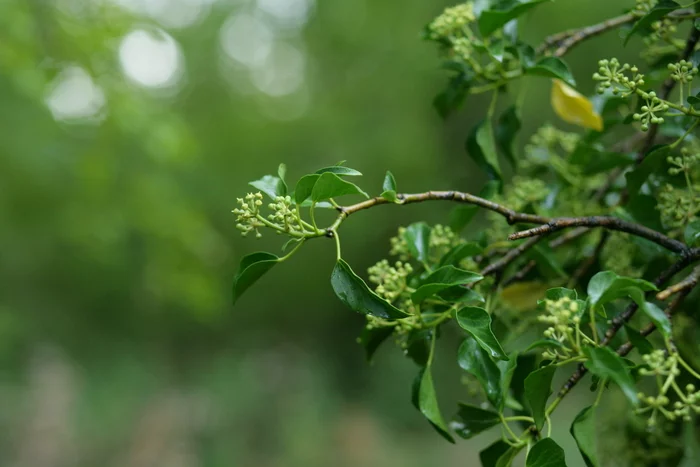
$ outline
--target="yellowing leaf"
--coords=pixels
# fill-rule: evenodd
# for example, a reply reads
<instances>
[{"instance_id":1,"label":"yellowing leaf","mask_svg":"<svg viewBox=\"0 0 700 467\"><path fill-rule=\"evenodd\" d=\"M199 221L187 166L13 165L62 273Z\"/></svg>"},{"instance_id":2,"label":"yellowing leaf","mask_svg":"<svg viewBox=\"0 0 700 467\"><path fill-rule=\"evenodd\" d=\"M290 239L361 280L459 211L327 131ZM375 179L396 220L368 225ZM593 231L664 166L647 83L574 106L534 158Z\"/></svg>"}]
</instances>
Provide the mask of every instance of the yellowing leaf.
<instances>
[{"instance_id":1,"label":"yellowing leaf","mask_svg":"<svg viewBox=\"0 0 700 467\"><path fill-rule=\"evenodd\" d=\"M601 116L594 111L592 102L562 81L554 79L551 95L551 103L557 115L567 122L598 131L602 131L603 125Z\"/></svg>"},{"instance_id":2,"label":"yellowing leaf","mask_svg":"<svg viewBox=\"0 0 700 467\"><path fill-rule=\"evenodd\" d=\"M530 282L517 282L502 289L501 294L501 298L505 305L516 311L521 312L533 309L537 306L537 301L543 297L545 293L550 287L544 283L536 281Z\"/></svg>"}]
</instances>

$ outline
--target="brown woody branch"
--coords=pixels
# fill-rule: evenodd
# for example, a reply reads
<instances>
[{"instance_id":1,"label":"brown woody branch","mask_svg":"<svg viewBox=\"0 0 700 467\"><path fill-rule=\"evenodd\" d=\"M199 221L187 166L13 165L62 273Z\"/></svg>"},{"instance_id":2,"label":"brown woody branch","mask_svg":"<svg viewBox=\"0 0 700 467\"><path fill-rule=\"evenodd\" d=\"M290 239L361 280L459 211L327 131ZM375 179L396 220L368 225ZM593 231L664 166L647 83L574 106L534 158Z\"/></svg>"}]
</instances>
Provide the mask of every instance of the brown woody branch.
<instances>
[{"instance_id":1,"label":"brown woody branch","mask_svg":"<svg viewBox=\"0 0 700 467\"><path fill-rule=\"evenodd\" d=\"M672 295L685 291L689 289L693 289L698 283L700 279L700 267L696 267L689 276L680 282L677 283L660 292L656 296L657 300L663 301L668 299Z\"/></svg>"}]
</instances>

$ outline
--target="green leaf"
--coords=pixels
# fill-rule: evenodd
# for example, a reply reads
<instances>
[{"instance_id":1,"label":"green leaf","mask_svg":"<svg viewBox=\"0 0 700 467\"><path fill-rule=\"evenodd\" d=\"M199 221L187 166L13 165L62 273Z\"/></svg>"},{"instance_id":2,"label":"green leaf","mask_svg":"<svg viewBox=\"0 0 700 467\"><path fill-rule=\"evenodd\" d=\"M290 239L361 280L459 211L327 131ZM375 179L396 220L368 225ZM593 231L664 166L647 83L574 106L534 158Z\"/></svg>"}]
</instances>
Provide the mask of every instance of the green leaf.
<instances>
[{"instance_id":1,"label":"green leaf","mask_svg":"<svg viewBox=\"0 0 700 467\"><path fill-rule=\"evenodd\" d=\"M647 281L640 279L619 276L614 271L603 271L596 274L590 279L587 290L591 302L591 306L603 305L615 299L627 296L629 288L637 288L643 291L657 290L655 285Z\"/></svg>"},{"instance_id":2,"label":"green leaf","mask_svg":"<svg viewBox=\"0 0 700 467\"><path fill-rule=\"evenodd\" d=\"M370 362L379 346L389 337L393 334L394 328L392 327L377 327L370 329L365 327L360 335L358 339L360 345L364 348L367 361Z\"/></svg>"},{"instance_id":3,"label":"green leaf","mask_svg":"<svg viewBox=\"0 0 700 467\"><path fill-rule=\"evenodd\" d=\"M429 366L420 371L421 373L418 400L418 405L421 412L429 421L438 432L449 442L454 443L454 439L450 434L440 412Z\"/></svg>"},{"instance_id":4,"label":"green leaf","mask_svg":"<svg viewBox=\"0 0 700 467\"><path fill-rule=\"evenodd\" d=\"M239 297L253 284L276 264L279 262L280 258L273 254L265 252L257 252L244 256L241 260L238 272L234 279L233 288L233 303L235 304Z\"/></svg>"},{"instance_id":5,"label":"green leaf","mask_svg":"<svg viewBox=\"0 0 700 467\"><path fill-rule=\"evenodd\" d=\"M445 90L436 96L433 102L433 106L441 117L445 119L462 105L469 91L474 74L461 71L450 79Z\"/></svg>"},{"instance_id":6,"label":"green leaf","mask_svg":"<svg viewBox=\"0 0 700 467\"><path fill-rule=\"evenodd\" d=\"M637 405L638 403L637 391L633 380L627 366L621 357L606 347L583 347L584 353L588 359L585 363L585 367L594 374L601 378L610 380L617 384L632 404Z\"/></svg>"},{"instance_id":7,"label":"green leaf","mask_svg":"<svg viewBox=\"0 0 700 467\"><path fill-rule=\"evenodd\" d=\"M684 422L683 437L684 453L681 461L677 467L697 467L700 463L700 444L696 435L696 430L694 421Z\"/></svg>"},{"instance_id":8,"label":"green leaf","mask_svg":"<svg viewBox=\"0 0 700 467\"><path fill-rule=\"evenodd\" d=\"M460 326L471 334L483 349L490 353L491 357L503 360L508 360L507 356L493 333L491 329L491 317L485 309L477 307L465 307L457 312L457 320Z\"/></svg>"},{"instance_id":9,"label":"green leaf","mask_svg":"<svg viewBox=\"0 0 700 467\"><path fill-rule=\"evenodd\" d=\"M383 184L383 192L381 193L381 197L391 202L397 202L397 187L395 179L393 175L390 171L387 171Z\"/></svg>"},{"instance_id":10,"label":"green leaf","mask_svg":"<svg viewBox=\"0 0 700 467\"><path fill-rule=\"evenodd\" d=\"M516 159L513 148L514 142L517 134L521 127L521 122L518 113L517 106L511 106L499 117L495 127L495 136L498 146L510 163L514 166L516 165Z\"/></svg>"},{"instance_id":11,"label":"green leaf","mask_svg":"<svg viewBox=\"0 0 700 467\"><path fill-rule=\"evenodd\" d=\"M596 430L594 414L596 407L590 406L581 411L575 418L571 426L570 431L576 442L583 458L588 467L599 467L600 463L598 462L596 448Z\"/></svg>"},{"instance_id":12,"label":"green leaf","mask_svg":"<svg viewBox=\"0 0 700 467\"><path fill-rule=\"evenodd\" d=\"M501 423L499 414L493 411L485 410L478 407L466 404L460 402L458 412L451 421L450 426L455 432L458 435L464 439L469 439L486 430Z\"/></svg>"},{"instance_id":13,"label":"green leaf","mask_svg":"<svg viewBox=\"0 0 700 467\"><path fill-rule=\"evenodd\" d=\"M433 330L427 329L415 329L410 331L406 339L406 355L414 361L418 365L422 367L427 365L430 356L430 352Z\"/></svg>"},{"instance_id":14,"label":"green leaf","mask_svg":"<svg viewBox=\"0 0 700 467\"><path fill-rule=\"evenodd\" d=\"M484 278L479 274L459 269L451 265L441 267L433 272L422 281L421 285L411 296L413 303L419 303L425 299L441 291L454 286L468 284L482 280Z\"/></svg>"},{"instance_id":15,"label":"green leaf","mask_svg":"<svg viewBox=\"0 0 700 467\"><path fill-rule=\"evenodd\" d=\"M555 57L544 57L537 62L531 67L525 69L526 74L559 79L574 87L576 86L575 81L566 63L560 59Z\"/></svg>"},{"instance_id":16,"label":"green leaf","mask_svg":"<svg viewBox=\"0 0 700 467\"><path fill-rule=\"evenodd\" d=\"M529 452L526 461L526 467L566 467L565 456L565 452L555 441L550 438L543 438L534 445Z\"/></svg>"},{"instance_id":17,"label":"green leaf","mask_svg":"<svg viewBox=\"0 0 700 467\"><path fill-rule=\"evenodd\" d=\"M380 318L392 320L404 318L408 315L374 293L359 276L354 273L350 267L343 259L339 259L336 264L331 276L331 284L334 291L340 301L353 310L359 313L368 314Z\"/></svg>"},{"instance_id":18,"label":"green leaf","mask_svg":"<svg viewBox=\"0 0 700 467\"><path fill-rule=\"evenodd\" d=\"M320 175L326 173L332 173L341 176L360 176L363 174L358 171L341 165L332 166L323 168L316 171L315 174Z\"/></svg>"},{"instance_id":19,"label":"green leaf","mask_svg":"<svg viewBox=\"0 0 700 467\"><path fill-rule=\"evenodd\" d=\"M512 447L501 456L496 463L496 467L511 467L514 460L520 452L524 447L524 445L519 447Z\"/></svg>"},{"instance_id":20,"label":"green leaf","mask_svg":"<svg viewBox=\"0 0 700 467\"><path fill-rule=\"evenodd\" d=\"M508 451L512 448L510 445L501 439L500 439L490 445L479 453L480 462L482 467L496 467L499 459Z\"/></svg>"},{"instance_id":21,"label":"green leaf","mask_svg":"<svg viewBox=\"0 0 700 467\"><path fill-rule=\"evenodd\" d=\"M503 26L510 21L518 17L537 5L549 0L502 0L494 4L490 9L482 11L478 19L478 25L480 33L484 38Z\"/></svg>"},{"instance_id":22,"label":"green leaf","mask_svg":"<svg viewBox=\"0 0 700 467\"><path fill-rule=\"evenodd\" d=\"M486 119L480 122L472 131L469 136L466 143L466 148L469 155L476 163L479 167L487 173L492 179L502 180L501 171L496 150L493 129L490 120Z\"/></svg>"},{"instance_id":23,"label":"green leaf","mask_svg":"<svg viewBox=\"0 0 700 467\"><path fill-rule=\"evenodd\" d=\"M535 349L542 348L561 348L564 346L561 342L551 339L541 339L534 342L527 347L524 352L528 352Z\"/></svg>"},{"instance_id":24,"label":"green leaf","mask_svg":"<svg viewBox=\"0 0 700 467\"><path fill-rule=\"evenodd\" d=\"M505 392L501 384L501 373L499 368L489 356L487 352L479 346L475 339L468 336L460 346L458 352L458 362L459 366L478 380L482 387L488 399L496 409L500 410L503 406L505 401Z\"/></svg>"},{"instance_id":25,"label":"green leaf","mask_svg":"<svg viewBox=\"0 0 700 467\"><path fill-rule=\"evenodd\" d=\"M312 202L317 202L344 195L359 194L369 199L369 195L363 191L356 185L344 180L334 173L330 172L324 172L318 179L314 185L311 195Z\"/></svg>"},{"instance_id":26,"label":"green leaf","mask_svg":"<svg viewBox=\"0 0 700 467\"><path fill-rule=\"evenodd\" d=\"M459 286L453 286L438 293L437 295L444 300L445 300L454 304L461 303L464 305L483 305L485 301L484 297L472 289L467 287Z\"/></svg>"},{"instance_id":27,"label":"green leaf","mask_svg":"<svg viewBox=\"0 0 700 467\"><path fill-rule=\"evenodd\" d=\"M508 400L510 395L510 390L513 378L518 365L518 356L517 352L513 352L507 361L500 360L496 362L500 372L500 386L502 397L501 403L497 407L499 411L502 411L504 406Z\"/></svg>"},{"instance_id":28,"label":"green leaf","mask_svg":"<svg viewBox=\"0 0 700 467\"><path fill-rule=\"evenodd\" d=\"M258 180L250 182L249 184L267 195L274 200L278 196L285 196L287 193L287 187L285 182L281 179L277 177L269 175L266 175Z\"/></svg>"},{"instance_id":29,"label":"green leaf","mask_svg":"<svg viewBox=\"0 0 700 467\"><path fill-rule=\"evenodd\" d=\"M646 301L644 294L642 291L636 288L629 288L628 294L653 323L659 331L666 339L670 339L672 336L671 322L669 317L664 312L664 311L654 304Z\"/></svg>"},{"instance_id":30,"label":"green leaf","mask_svg":"<svg viewBox=\"0 0 700 467\"><path fill-rule=\"evenodd\" d=\"M310 174L302 177L297 183L294 193L294 197L296 204L300 205L310 197L313 191L315 185L320 176L316 174Z\"/></svg>"},{"instance_id":31,"label":"green leaf","mask_svg":"<svg viewBox=\"0 0 700 467\"><path fill-rule=\"evenodd\" d=\"M691 247L695 246L700 240L700 220L695 220L697 221L692 222L686 226L684 233L684 238L687 245Z\"/></svg>"},{"instance_id":32,"label":"green leaf","mask_svg":"<svg viewBox=\"0 0 700 467\"><path fill-rule=\"evenodd\" d=\"M282 163L278 166L278 176L281 181L283 185L284 196L285 195L286 195L288 191L288 187L285 180L287 169L287 168L286 164Z\"/></svg>"},{"instance_id":33,"label":"green leaf","mask_svg":"<svg viewBox=\"0 0 700 467\"><path fill-rule=\"evenodd\" d=\"M452 265L457 265L465 258L474 256L480 254L484 249L478 244L474 242L466 242L458 245L452 248L440 259L439 266Z\"/></svg>"},{"instance_id":34,"label":"green leaf","mask_svg":"<svg viewBox=\"0 0 700 467\"><path fill-rule=\"evenodd\" d=\"M552 393L551 385L552 379L556 370L556 366L548 365L533 372L526 378L524 383L525 389L525 397L527 402L530 407L537 429L540 430L545 422L545 414L546 404L548 399Z\"/></svg>"},{"instance_id":35,"label":"green leaf","mask_svg":"<svg viewBox=\"0 0 700 467\"><path fill-rule=\"evenodd\" d=\"M429 244L431 229L427 224L423 222L413 223L407 227L403 235L404 240L407 242L410 254L420 262L425 262L428 260Z\"/></svg>"},{"instance_id":36,"label":"green leaf","mask_svg":"<svg viewBox=\"0 0 700 467\"><path fill-rule=\"evenodd\" d=\"M681 6L675 2L670 0L660 0L648 13L640 18L632 27L624 38L623 44L626 45L632 36L636 33L650 29L652 24L653 23L662 19L667 15L677 9L681 8Z\"/></svg>"},{"instance_id":37,"label":"green leaf","mask_svg":"<svg viewBox=\"0 0 700 467\"><path fill-rule=\"evenodd\" d=\"M634 157L629 154L608 151L604 151L593 145L588 143L582 142L576 148L573 153L569 156L568 161L579 168L584 175L591 175L604 172L608 172L612 169L632 165L635 161Z\"/></svg>"},{"instance_id":38,"label":"green leaf","mask_svg":"<svg viewBox=\"0 0 700 467\"><path fill-rule=\"evenodd\" d=\"M552 288L547 290L545 294L546 299L550 300L555 301L559 300L563 298L568 298L571 300L577 300L578 296L576 290L560 287Z\"/></svg>"},{"instance_id":39,"label":"green leaf","mask_svg":"<svg viewBox=\"0 0 700 467\"><path fill-rule=\"evenodd\" d=\"M651 174L661 173L666 163L666 159L670 150L669 145L658 145L651 148L642 161L636 168L625 175L627 181L627 185L630 197L635 196Z\"/></svg>"},{"instance_id":40,"label":"green leaf","mask_svg":"<svg viewBox=\"0 0 700 467\"><path fill-rule=\"evenodd\" d=\"M638 331L626 324L624 326L627 337L631 344L637 349L640 354L644 355L653 352L654 348L650 342Z\"/></svg>"},{"instance_id":41,"label":"green leaf","mask_svg":"<svg viewBox=\"0 0 700 467\"><path fill-rule=\"evenodd\" d=\"M699 92L694 96L689 96L687 99L688 104L696 109L700 109L700 92ZM695 20L696 29L699 29L697 24L700 24L700 18Z\"/></svg>"}]
</instances>

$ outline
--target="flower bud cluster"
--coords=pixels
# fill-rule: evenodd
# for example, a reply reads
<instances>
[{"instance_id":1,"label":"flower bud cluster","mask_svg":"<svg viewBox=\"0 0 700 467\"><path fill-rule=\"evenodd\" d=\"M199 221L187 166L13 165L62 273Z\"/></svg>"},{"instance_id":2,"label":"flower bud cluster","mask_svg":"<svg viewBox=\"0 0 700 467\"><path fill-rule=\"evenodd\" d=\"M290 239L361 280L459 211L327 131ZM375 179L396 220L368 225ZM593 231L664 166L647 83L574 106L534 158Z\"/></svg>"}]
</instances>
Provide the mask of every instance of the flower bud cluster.
<instances>
[{"instance_id":1,"label":"flower bud cluster","mask_svg":"<svg viewBox=\"0 0 700 467\"><path fill-rule=\"evenodd\" d=\"M676 63L668 63L668 70L671 71L671 78L675 81L684 84L690 83L698 72L698 68L694 67L692 63L685 60L682 60Z\"/></svg>"},{"instance_id":2,"label":"flower bud cluster","mask_svg":"<svg viewBox=\"0 0 700 467\"><path fill-rule=\"evenodd\" d=\"M694 153L688 148L681 148L681 156L669 156L666 161L673 166L667 170L670 175L677 175L683 173L690 173L695 166L700 162L700 153Z\"/></svg>"},{"instance_id":3,"label":"flower bud cluster","mask_svg":"<svg viewBox=\"0 0 700 467\"><path fill-rule=\"evenodd\" d=\"M628 96L645 83L643 74L638 73L638 68L627 63L621 65L617 58L612 58L609 60L606 59L598 61L599 71L593 74L593 79L599 82L597 88L597 92L601 94L607 89L611 89L612 93L624 97ZM626 76L626 72L631 72L631 77Z\"/></svg>"},{"instance_id":4,"label":"flower bud cluster","mask_svg":"<svg viewBox=\"0 0 700 467\"><path fill-rule=\"evenodd\" d=\"M578 315L580 310L580 306L578 302L567 297L563 297L557 300L544 300L544 306L545 314L538 315L538 321L550 325L543 333L545 338L554 340L562 344L562 348L556 352L545 351L542 357L552 360L570 358L572 350L578 353L578 349L570 349L565 346L570 345L575 346L576 341L575 337L580 319Z\"/></svg>"},{"instance_id":5,"label":"flower bud cluster","mask_svg":"<svg viewBox=\"0 0 700 467\"><path fill-rule=\"evenodd\" d=\"M292 200L290 196L277 196L272 204L271 202L268 206L273 212L272 214L268 215L268 219L274 224L278 226L286 232L298 230L299 220L297 212L293 206ZM281 234L283 232L279 231L277 232Z\"/></svg>"},{"instance_id":6,"label":"flower bud cluster","mask_svg":"<svg viewBox=\"0 0 700 467\"><path fill-rule=\"evenodd\" d=\"M389 263L385 258L368 269L369 278L370 282L377 284L376 293L387 300L391 302L397 299L406 290L406 279L413 271L412 266L408 263L397 261L392 267Z\"/></svg>"},{"instance_id":7,"label":"flower bud cluster","mask_svg":"<svg viewBox=\"0 0 700 467\"><path fill-rule=\"evenodd\" d=\"M459 243L459 239L449 226L445 226L437 224L432 228L429 240L429 245L431 256L437 260L438 260L454 246Z\"/></svg>"},{"instance_id":8,"label":"flower bud cluster","mask_svg":"<svg viewBox=\"0 0 700 467\"><path fill-rule=\"evenodd\" d=\"M237 223L236 228L242 232L242 236L245 236L252 231L254 231L257 238L262 236L258 229L259 227L263 227L264 225L258 218L260 211L260 207L263 204L261 192L249 193L243 198L238 198L237 201L240 207L233 210L232 212L237 215Z\"/></svg>"},{"instance_id":9,"label":"flower bud cluster","mask_svg":"<svg viewBox=\"0 0 700 467\"><path fill-rule=\"evenodd\" d=\"M638 409L639 414L651 410L652 414L648 421L649 426L656 425L656 416L657 412L670 421L681 419L689 422L693 413L700 414L700 392L694 384L687 384L682 390L674 380L682 373L678 367L680 356L676 353L668 354L665 350L656 350L642 357L646 368L639 369L642 376L655 376L658 382L660 392L656 395L647 395L641 392L637 395L645 406ZM678 400L671 405L668 390L672 388Z\"/></svg>"},{"instance_id":10,"label":"flower bud cluster","mask_svg":"<svg viewBox=\"0 0 700 467\"><path fill-rule=\"evenodd\" d=\"M653 7L657 4L657 0L636 0L635 7L631 11L632 14L636 16L643 16L650 12Z\"/></svg>"},{"instance_id":11,"label":"flower bud cluster","mask_svg":"<svg viewBox=\"0 0 700 467\"><path fill-rule=\"evenodd\" d=\"M476 19L472 2L466 2L466 3L445 9L443 13L433 20L428 26L430 38L434 40L462 37L464 33L464 29L471 23L477 20Z\"/></svg>"},{"instance_id":12,"label":"flower bud cluster","mask_svg":"<svg viewBox=\"0 0 700 467\"><path fill-rule=\"evenodd\" d=\"M658 112L665 112L670 108L666 103L656 96L656 93L652 91L647 94L645 105L641 107L641 113L633 113L633 120L642 122L641 129L643 131L647 131L650 124L660 124L664 122L663 118L655 114Z\"/></svg>"},{"instance_id":13,"label":"flower bud cluster","mask_svg":"<svg viewBox=\"0 0 700 467\"><path fill-rule=\"evenodd\" d=\"M694 220L700 208L694 195L687 190L675 188L672 185L668 184L663 187L658 196L658 202L657 207L661 214L661 220L663 224L669 228L681 228L690 222Z\"/></svg>"}]
</instances>

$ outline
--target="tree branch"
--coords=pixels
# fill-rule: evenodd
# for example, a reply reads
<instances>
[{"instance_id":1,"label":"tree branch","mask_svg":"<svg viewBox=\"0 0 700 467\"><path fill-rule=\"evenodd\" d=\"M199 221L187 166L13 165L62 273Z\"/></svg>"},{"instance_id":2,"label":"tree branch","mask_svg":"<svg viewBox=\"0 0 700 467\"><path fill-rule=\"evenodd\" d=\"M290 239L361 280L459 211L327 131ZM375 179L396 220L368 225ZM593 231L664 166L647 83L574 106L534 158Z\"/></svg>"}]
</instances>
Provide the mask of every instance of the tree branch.
<instances>
[{"instance_id":1,"label":"tree branch","mask_svg":"<svg viewBox=\"0 0 700 467\"><path fill-rule=\"evenodd\" d=\"M543 225L530 229L512 234L507 238L514 240L535 236L547 234L564 228L576 226L597 227L607 228L605 229L625 232L646 239L658 244L671 251L681 254L688 254L689 249L684 243L670 238L658 232L641 225L629 222L619 218L608 216L590 216L576 218L572 217L554 218Z\"/></svg>"},{"instance_id":2,"label":"tree branch","mask_svg":"<svg viewBox=\"0 0 700 467\"><path fill-rule=\"evenodd\" d=\"M656 296L657 300L664 301L668 299L671 295L676 294L695 287L698 283L700 279L700 267L696 267L689 276L680 282L677 283L660 292Z\"/></svg>"}]
</instances>

